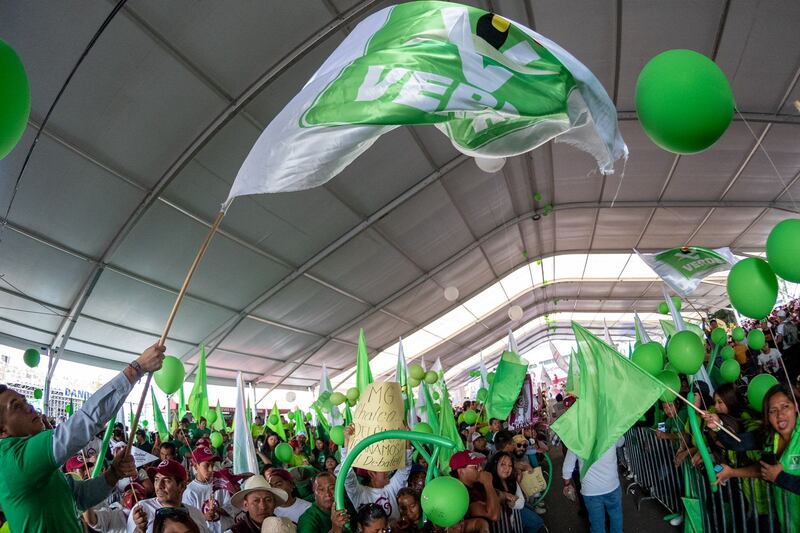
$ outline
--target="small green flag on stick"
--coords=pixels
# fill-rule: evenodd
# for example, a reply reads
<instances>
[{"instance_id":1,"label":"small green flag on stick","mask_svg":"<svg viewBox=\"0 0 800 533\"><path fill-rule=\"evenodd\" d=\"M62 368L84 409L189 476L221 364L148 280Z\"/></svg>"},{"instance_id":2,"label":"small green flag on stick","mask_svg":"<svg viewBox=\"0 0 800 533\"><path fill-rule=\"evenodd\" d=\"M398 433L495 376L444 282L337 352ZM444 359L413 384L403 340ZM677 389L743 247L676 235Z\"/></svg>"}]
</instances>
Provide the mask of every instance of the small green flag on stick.
<instances>
[{"instance_id":1,"label":"small green flag on stick","mask_svg":"<svg viewBox=\"0 0 800 533\"><path fill-rule=\"evenodd\" d=\"M364 394L369 384L373 383L373 378L370 367L364 330L360 328L359 335L357 353L357 362L356 385L359 390L360 394Z\"/></svg>"},{"instance_id":2,"label":"small green flag on stick","mask_svg":"<svg viewBox=\"0 0 800 533\"><path fill-rule=\"evenodd\" d=\"M161 442L166 442L170 439L170 434L163 416L157 401L155 393L151 386L151 401L152 399L154 417L156 424L156 428Z\"/></svg>"},{"instance_id":3,"label":"small green flag on stick","mask_svg":"<svg viewBox=\"0 0 800 533\"><path fill-rule=\"evenodd\" d=\"M206 361L205 347L201 345L201 352L194 383L189 398L189 408L196 422L202 417L206 416L209 406L208 401Z\"/></svg>"}]
</instances>

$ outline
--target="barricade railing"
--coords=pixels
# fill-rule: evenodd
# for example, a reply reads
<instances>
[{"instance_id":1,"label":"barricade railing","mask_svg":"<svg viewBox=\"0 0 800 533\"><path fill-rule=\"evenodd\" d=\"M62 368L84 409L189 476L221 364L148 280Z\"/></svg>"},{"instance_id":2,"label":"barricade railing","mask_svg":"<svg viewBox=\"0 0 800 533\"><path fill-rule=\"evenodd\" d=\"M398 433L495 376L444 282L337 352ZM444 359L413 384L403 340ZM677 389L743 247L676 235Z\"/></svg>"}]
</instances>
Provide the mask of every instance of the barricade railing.
<instances>
[{"instance_id":1,"label":"barricade railing","mask_svg":"<svg viewBox=\"0 0 800 533\"><path fill-rule=\"evenodd\" d=\"M770 484L762 480L751 478L745 479L733 478L713 492L706 472L691 466L691 456L687 458L679 468L674 466L675 448L671 440L659 439L654 429L634 426L625 435L626 440L622 456L632 482L627 489L633 492L638 487L644 498L654 498L673 514L682 513L685 520L691 520L694 513L686 513L684 501L689 505L699 505L699 520L703 523L695 526L697 531L728 533L788 533L791 529L782 529L781 524L790 524L790 513L800 513L800 509L790 509L785 492L781 492L783 517L779 519Z\"/></svg>"}]
</instances>

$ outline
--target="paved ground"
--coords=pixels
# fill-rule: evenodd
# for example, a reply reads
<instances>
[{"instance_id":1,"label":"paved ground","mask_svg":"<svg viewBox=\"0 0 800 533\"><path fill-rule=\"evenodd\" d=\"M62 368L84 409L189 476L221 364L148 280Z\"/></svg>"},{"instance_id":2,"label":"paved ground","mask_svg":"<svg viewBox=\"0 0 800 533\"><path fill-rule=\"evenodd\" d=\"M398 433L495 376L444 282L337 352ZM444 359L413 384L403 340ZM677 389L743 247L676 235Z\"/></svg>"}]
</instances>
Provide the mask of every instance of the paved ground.
<instances>
[{"instance_id":1,"label":"paved ground","mask_svg":"<svg viewBox=\"0 0 800 533\"><path fill-rule=\"evenodd\" d=\"M563 459L560 452L554 452L551 457L553 462L555 477L550 491L545 499L547 514L543 517L551 533L580 533L589 532L589 526L588 519L579 515L577 505L573 504L562 495L561 470ZM662 519L668 512L661 504L654 500L643 500L638 511L634 497L626 493L623 497L623 505L624 529L625 533L677 533L683 530L683 525L679 528L671 526ZM629 482L622 477L622 486L624 491Z\"/></svg>"}]
</instances>

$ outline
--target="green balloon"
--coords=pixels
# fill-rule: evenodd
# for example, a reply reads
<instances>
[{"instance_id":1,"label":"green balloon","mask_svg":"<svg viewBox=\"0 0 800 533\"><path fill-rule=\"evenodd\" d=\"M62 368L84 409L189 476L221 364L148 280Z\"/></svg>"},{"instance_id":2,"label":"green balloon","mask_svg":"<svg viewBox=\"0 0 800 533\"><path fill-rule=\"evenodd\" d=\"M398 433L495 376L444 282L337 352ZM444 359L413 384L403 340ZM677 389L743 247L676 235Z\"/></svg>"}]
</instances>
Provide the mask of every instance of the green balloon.
<instances>
[{"instance_id":1,"label":"green balloon","mask_svg":"<svg viewBox=\"0 0 800 533\"><path fill-rule=\"evenodd\" d=\"M146 428L149 424L148 420L143 420L142 422L142 426Z\"/></svg>"},{"instance_id":2,"label":"green balloon","mask_svg":"<svg viewBox=\"0 0 800 533\"><path fill-rule=\"evenodd\" d=\"M747 391L747 397L750 407L759 412L762 412L763 408L763 401L766 394L769 389L778 384L778 382L776 378L770 374L759 374L750 381Z\"/></svg>"},{"instance_id":3,"label":"green balloon","mask_svg":"<svg viewBox=\"0 0 800 533\"><path fill-rule=\"evenodd\" d=\"M778 290L777 278L767 262L761 259L749 257L739 261L730 270L727 281L727 291L732 305L740 313L750 318L759 320L769 315L776 303Z\"/></svg>"},{"instance_id":4,"label":"green balloon","mask_svg":"<svg viewBox=\"0 0 800 533\"><path fill-rule=\"evenodd\" d=\"M217 419L217 414L216 410L212 409L209 409L205 416L207 423L208 427L209 426L213 425Z\"/></svg>"},{"instance_id":5,"label":"green balloon","mask_svg":"<svg viewBox=\"0 0 800 533\"><path fill-rule=\"evenodd\" d=\"M721 327L716 327L711 333L711 340L715 345L720 346L725 344L727 340L727 333L725 329Z\"/></svg>"},{"instance_id":6,"label":"green balloon","mask_svg":"<svg viewBox=\"0 0 800 533\"><path fill-rule=\"evenodd\" d=\"M656 376L662 383L674 391L679 393L681 385L680 378L677 372L673 370L664 370L659 373ZM677 398L676 394L667 390L665 390L660 399L666 402L672 402Z\"/></svg>"},{"instance_id":7,"label":"green balloon","mask_svg":"<svg viewBox=\"0 0 800 533\"><path fill-rule=\"evenodd\" d=\"M332 404L337 406L343 404L347 399L347 398L344 394L337 392L335 392L331 394L330 400Z\"/></svg>"},{"instance_id":8,"label":"green balloon","mask_svg":"<svg viewBox=\"0 0 800 533\"><path fill-rule=\"evenodd\" d=\"M735 350L730 346L725 345L720 351L720 355L724 360L728 360L733 359L735 355Z\"/></svg>"},{"instance_id":9,"label":"green balloon","mask_svg":"<svg viewBox=\"0 0 800 533\"><path fill-rule=\"evenodd\" d=\"M35 388L33 395L36 400L40 399L43 397L43 393L41 389L37 388L36 390Z\"/></svg>"},{"instance_id":10,"label":"green balloon","mask_svg":"<svg viewBox=\"0 0 800 533\"><path fill-rule=\"evenodd\" d=\"M279 416L275 414L271 414L268 419L269 424L273 426L274 426L278 425L280 421Z\"/></svg>"},{"instance_id":11,"label":"green balloon","mask_svg":"<svg viewBox=\"0 0 800 533\"><path fill-rule=\"evenodd\" d=\"M432 434L433 430L431 426L427 423L423 422L419 422L414 426L413 430L422 433Z\"/></svg>"},{"instance_id":12,"label":"green balloon","mask_svg":"<svg viewBox=\"0 0 800 533\"><path fill-rule=\"evenodd\" d=\"M727 129L733 117L734 103L732 91L725 75L714 62L703 55L693 51L676 49L664 52L652 58L642 70L637 81L635 95L637 115L643 129L655 144L668 151L679 154L690 154L705 150L717 141Z\"/></svg>"},{"instance_id":13,"label":"green balloon","mask_svg":"<svg viewBox=\"0 0 800 533\"><path fill-rule=\"evenodd\" d=\"M436 383L438 380L438 374L434 371L432 370L425 373L424 379L426 383L431 385Z\"/></svg>"},{"instance_id":14,"label":"green balloon","mask_svg":"<svg viewBox=\"0 0 800 533\"><path fill-rule=\"evenodd\" d=\"M30 348L24 351L23 360L26 365L32 368L37 367L40 361L40 355L39 351L33 348Z\"/></svg>"},{"instance_id":15,"label":"green balloon","mask_svg":"<svg viewBox=\"0 0 800 533\"><path fill-rule=\"evenodd\" d=\"M476 398L478 402L485 402L488 396L488 391L487 389L482 387L478 390Z\"/></svg>"},{"instance_id":16,"label":"green balloon","mask_svg":"<svg viewBox=\"0 0 800 533\"><path fill-rule=\"evenodd\" d=\"M658 374L664 368L664 349L658 342L652 341L640 345L634 351L631 358L634 363L646 372L652 375Z\"/></svg>"},{"instance_id":17,"label":"green balloon","mask_svg":"<svg viewBox=\"0 0 800 533\"><path fill-rule=\"evenodd\" d=\"M745 332L743 328L739 327L735 327L732 331L731 335L732 339L736 342L740 342L744 340L745 336Z\"/></svg>"},{"instance_id":18,"label":"green balloon","mask_svg":"<svg viewBox=\"0 0 800 533\"><path fill-rule=\"evenodd\" d=\"M360 395L360 392L358 388L353 387L347 390L346 395L347 399L354 402L358 400Z\"/></svg>"},{"instance_id":19,"label":"green balloon","mask_svg":"<svg viewBox=\"0 0 800 533\"><path fill-rule=\"evenodd\" d=\"M350 407L354 407L356 405L357 401L358 400L349 400L348 398L347 402Z\"/></svg>"},{"instance_id":20,"label":"green balloon","mask_svg":"<svg viewBox=\"0 0 800 533\"><path fill-rule=\"evenodd\" d=\"M339 446L343 446L345 441L344 428L340 425L336 426L331 426L329 433L330 438L335 444Z\"/></svg>"},{"instance_id":21,"label":"green balloon","mask_svg":"<svg viewBox=\"0 0 800 533\"><path fill-rule=\"evenodd\" d=\"M293 450L291 446L284 442L282 442L276 446L275 451L275 457L280 461L284 463L288 463L293 456Z\"/></svg>"},{"instance_id":22,"label":"green balloon","mask_svg":"<svg viewBox=\"0 0 800 533\"><path fill-rule=\"evenodd\" d=\"M490 385L493 383L495 376L495 372L493 371L494 372L489 372L487 375L487 380Z\"/></svg>"},{"instance_id":23,"label":"green balloon","mask_svg":"<svg viewBox=\"0 0 800 533\"><path fill-rule=\"evenodd\" d=\"M800 219L787 219L777 224L770 233L766 242L766 250L767 260L774 273L785 280L796 283L800 282L800 263L797 259L800 255Z\"/></svg>"},{"instance_id":24,"label":"green balloon","mask_svg":"<svg viewBox=\"0 0 800 533\"><path fill-rule=\"evenodd\" d=\"M677 311L680 311L682 307L682 300L677 296L672 296L671 298L673 305Z\"/></svg>"},{"instance_id":25,"label":"green balloon","mask_svg":"<svg viewBox=\"0 0 800 533\"><path fill-rule=\"evenodd\" d=\"M25 69L18 55L8 44L0 39L0 160L6 157L14 148L22 136L26 128L31 106L30 89Z\"/></svg>"},{"instance_id":26,"label":"green balloon","mask_svg":"<svg viewBox=\"0 0 800 533\"><path fill-rule=\"evenodd\" d=\"M435 390L432 394L432 396L434 400L438 400L440 396L438 392L436 391Z\"/></svg>"},{"instance_id":27,"label":"green balloon","mask_svg":"<svg viewBox=\"0 0 800 533\"><path fill-rule=\"evenodd\" d=\"M223 442L223 438L221 434L219 432L215 431L210 434L209 439L211 444L213 448L217 448L221 446Z\"/></svg>"},{"instance_id":28,"label":"green balloon","mask_svg":"<svg viewBox=\"0 0 800 533\"><path fill-rule=\"evenodd\" d=\"M445 528L452 526L462 520L469 507L469 497L466 487L456 478L449 476L441 476L428 482L422 492L421 497L421 506L425 514L433 524Z\"/></svg>"},{"instance_id":29,"label":"green balloon","mask_svg":"<svg viewBox=\"0 0 800 533\"><path fill-rule=\"evenodd\" d=\"M692 331L684 330L677 333L670 338L667 348L667 355L671 368L681 373L689 375L693 375L698 371L704 360L705 352L703 343Z\"/></svg>"},{"instance_id":30,"label":"green balloon","mask_svg":"<svg viewBox=\"0 0 800 533\"><path fill-rule=\"evenodd\" d=\"M658 306L658 312L661 314L669 314L669 308L666 302L660 302Z\"/></svg>"},{"instance_id":31,"label":"green balloon","mask_svg":"<svg viewBox=\"0 0 800 533\"><path fill-rule=\"evenodd\" d=\"M475 424L477 420L478 416L476 412L475 411L470 409L464 412L464 415L463 419L466 424L471 425Z\"/></svg>"},{"instance_id":32,"label":"green balloon","mask_svg":"<svg viewBox=\"0 0 800 533\"><path fill-rule=\"evenodd\" d=\"M752 329L748 335L748 345L751 349L760 351L763 347L765 343L765 334L759 329Z\"/></svg>"},{"instance_id":33,"label":"green balloon","mask_svg":"<svg viewBox=\"0 0 800 533\"><path fill-rule=\"evenodd\" d=\"M183 383L185 375L185 369L181 360L173 356L165 356L161 369L155 372L153 376L155 381L158 386L165 394L170 395L178 391Z\"/></svg>"},{"instance_id":34,"label":"green balloon","mask_svg":"<svg viewBox=\"0 0 800 533\"><path fill-rule=\"evenodd\" d=\"M732 383L736 381L740 376L741 370L739 363L734 359L726 359L720 367L720 377L724 383Z\"/></svg>"},{"instance_id":35,"label":"green balloon","mask_svg":"<svg viewBox=\"0 0 800 533\"><path fill-rule=\"evenodd\" d=\"M424 369L419 364L413 363L408 368L410 377L418 381L422 381L425 377L426 373Z\"/></svg>"},{"instance_id":36,"label":"green balloon","mask_svg":"<svg viewBox=\"0 0 800 533\"><path fill-rule=\"evenodd\" d=\"M420 385L420 380L416 379L413 377L409 377L408 380L408 384L411 388L415 388Z\"/></svg>"}]
</instances>

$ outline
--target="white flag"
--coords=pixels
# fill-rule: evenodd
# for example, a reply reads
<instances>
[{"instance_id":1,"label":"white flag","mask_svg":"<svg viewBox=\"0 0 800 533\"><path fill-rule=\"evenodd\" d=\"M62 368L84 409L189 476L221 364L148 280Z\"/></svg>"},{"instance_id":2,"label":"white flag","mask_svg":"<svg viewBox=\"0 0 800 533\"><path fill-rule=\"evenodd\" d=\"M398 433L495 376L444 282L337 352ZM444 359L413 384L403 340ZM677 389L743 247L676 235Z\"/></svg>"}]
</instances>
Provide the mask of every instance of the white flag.
<instances>
[{"instance_id":1,"label":"white flag","mask_svg":"<svg viewBox=\"0 0 800 533\"><path fill-rule=\"evenodd\" d=\"M323 361L318 396L325 392L332 393L333 391L326 365ZM344 418L337 406L332 405L328 419L329 424L332 426L343 425L344 421Z\"/></svg>"},{"instance_id":2,"label":"white flag","mask_svg":"<svg viewBox=\"0 0 800 533\"><path fill-rule=\"evenodd\" d=\"M131 454L134 460L136 468L138 468L146 464L159 460L159 458L135 446L131 448Z\"/></svg>"},{"instance_id":3,"label":"white flag","mask_svg":"<svg viewBox=\"0 0 800 533\"><path fill-rule=\"evenodd\" d=\"M410 428L413 429L417 422L417 412L413 394L413 390L408 382L410 377L407 362L404 355L404 351L402 342L402 338L400 338L398 344L398 372L402 366L403 375L405 376L405 384L407 392L404 392L404 398L406 401L408 411L407 416L407 423ZM399 375L395 378L399 381Z\"/></svg>"},{"instance_id":4,"label":"white flag","mask_svg":"<svg viewBox=\"0 0 800 533\"><path fill-rule=\"evenodd\" d=\"M488 378L488 372L483 358L482 351L480 353L480 368L481 388L485 388L488 392L489 387Z\"/></svg>"},{"instance_id":5,"label":"white flag","mask_svg":"<svg viewBox=\"0 0 800 533\"><path fill-rule=\"evenodd\" d=\"M554 361L559 368L563 371L568 372L569 368L569 364L561 354L552 342L553 341L548 341L552 356Z\"/></svg>"},{"instance_id":6,"label":"white flag","mask_svg":"<svg viewBox=\"0 0 800 533\"><path fill-rule=\"evenodd\" d=\"M246 399L241 372L238 372L237 379L237 395L234 416L233 469L234 474L240 474L249 473L258 474L258 469L256 455L249 422L246 413Z\"/></svg>"},{"instance_id":7,"label":"white flag","mask_svg":"<svg viewBox=\"0 0 800 533\"><path fill-rule=\"evenodd\" d=\"M605 318L603 318L604 330L605 342L610 346L615 349L617 349L616 348L611 337Z\"/></svg>"},{"instance_id":8,"label":"white flag","mask_svg":"<svg viewBox=\"0 0 800 533\"><path fill-rule=\"evenodd\" d=\"M647 332L642 323L638 313L634 310L634 314L635 328L637 341L644 343L652 342L651 341Z\"/></svg>"},{"instance_id":9,"label":"white flag","mask_svg":"<svg viewBox=\"0 0 800 533\"><path fill-rule=\"evenodd\" d=\"M615 107L597 78L580 62L554 42L520 24L473 7L451 3L420 1L386 7L360 22L297 94L266 128L249 153L235 179L226 207L235 196L306 189L321 185L338 174L383 135L402 125L435 125L464 154L494 159L526 153L554 138L591 153L603 173L612 173L614 160L627 155L627 148L619 132Z\"/></svg>"},{"instance_id":10,"label":"white flag","mask_svg":"<svg viewBox=\"0 0 800 533\"><path fill-rule=\"evenodd\" d=\"M518 350L517 344L513 334L513 330L509 329L508 338L508 346L507 350L516 354L519 355Z\"/></svg>"}]
</instances>

